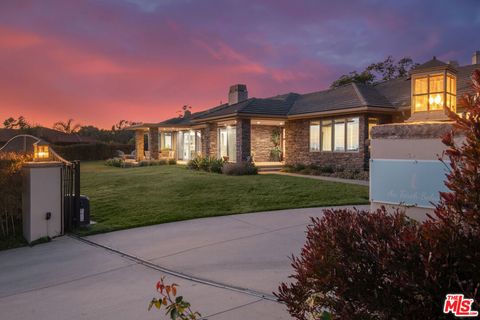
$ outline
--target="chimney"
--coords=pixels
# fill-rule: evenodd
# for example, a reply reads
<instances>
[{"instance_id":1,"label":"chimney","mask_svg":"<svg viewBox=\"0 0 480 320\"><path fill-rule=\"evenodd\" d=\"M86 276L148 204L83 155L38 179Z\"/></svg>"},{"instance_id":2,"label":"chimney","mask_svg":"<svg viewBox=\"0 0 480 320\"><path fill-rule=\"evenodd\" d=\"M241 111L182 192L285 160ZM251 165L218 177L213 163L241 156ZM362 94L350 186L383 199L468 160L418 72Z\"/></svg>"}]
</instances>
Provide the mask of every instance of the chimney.
<instances>
[{"instance_id":1,"label":"chimney","mask_svg":"<svg viewBox=\"0 0 480 320\"><path fill-rule=\"evenodd\" d=\"M228 104L230 105L238 103L248 99L248 93L246 85L242 84L238 84L230 86L228 100Z\"/></svg>"},{"instance_id":2,"label":"chimney","mask_svg":"<svg viewBox=\"0 0 480 320\"><path fill-rule=\"evenodd\" d=\"M480 64L480 51L475 51L472 57L472 64Z\"/></svg>"}]
</instances>

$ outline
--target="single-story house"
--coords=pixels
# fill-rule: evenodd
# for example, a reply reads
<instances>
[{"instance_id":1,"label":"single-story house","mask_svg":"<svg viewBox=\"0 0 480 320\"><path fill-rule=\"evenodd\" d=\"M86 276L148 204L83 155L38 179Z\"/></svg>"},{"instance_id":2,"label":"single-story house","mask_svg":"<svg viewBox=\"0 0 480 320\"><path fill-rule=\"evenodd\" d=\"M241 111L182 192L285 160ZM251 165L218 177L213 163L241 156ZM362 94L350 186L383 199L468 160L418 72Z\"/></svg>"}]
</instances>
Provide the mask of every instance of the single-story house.
<instances>
[{"instance_id":1,"label":"single-story house","mask_svg":"<svg viewBox=\"0 0 480 320\"><path fill-rule=\"evenodd\" d=\"M473 55L471 65L460 66L454 62L445 63L435 58L415 68L407 77L386 81L373 85L351 83L337 88L303 94L289 93L267 98L249 98L246 84L231 85L228 95L228 102L200 112L192 113L187 110L183 116L162 121L135 125L127 129L136 131L136 156L138 161L144 159L145 153L153 160L165 156L186 161L198 155L222 158L232 162L244 161L250 158L257 163L301 164L312 164L361 170L368 170L370 129L375 125L408 121L446 120L444 108L456 109L458 97L469 91L471 73L480 66L480 50ZM148 140L146 153L144 147L146 135Z\"/></svg>"}]
</instances>

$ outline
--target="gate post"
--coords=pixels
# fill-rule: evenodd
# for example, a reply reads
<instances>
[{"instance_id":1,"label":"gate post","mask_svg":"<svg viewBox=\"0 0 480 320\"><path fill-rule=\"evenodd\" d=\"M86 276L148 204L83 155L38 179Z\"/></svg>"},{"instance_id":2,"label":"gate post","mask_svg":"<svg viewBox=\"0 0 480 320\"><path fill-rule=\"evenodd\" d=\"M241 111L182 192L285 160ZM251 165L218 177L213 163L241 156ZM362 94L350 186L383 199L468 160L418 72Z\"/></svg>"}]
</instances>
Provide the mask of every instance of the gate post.
<instances>
[{"instance_id":1,"label":"gate post","mask_svg":"<svg viewBox=\"0 0 480 320\"><path fill-rule=\"evenodd\" d=\"M61 176L62 164L59 162L43 162L39 163L33 162L24 163L22 170L23 178L22 203L23 227L23 234L28 243L30 243L43 237L55 237L63 234L62 217L62 189Z\"/></svg>"}]
</instances>

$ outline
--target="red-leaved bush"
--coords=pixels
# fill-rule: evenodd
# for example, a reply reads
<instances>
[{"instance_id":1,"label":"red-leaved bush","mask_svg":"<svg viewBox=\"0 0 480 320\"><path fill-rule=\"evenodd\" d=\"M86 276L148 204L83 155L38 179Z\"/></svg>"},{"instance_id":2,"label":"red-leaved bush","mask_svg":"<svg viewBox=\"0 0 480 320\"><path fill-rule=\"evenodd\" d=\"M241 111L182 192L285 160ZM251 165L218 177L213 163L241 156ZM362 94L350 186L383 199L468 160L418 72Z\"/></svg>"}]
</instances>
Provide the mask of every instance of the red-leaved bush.
<instances>
[{"instance_id":1,"label":"red-leaved bush","mask_svg":"<svg viewBox=\"0 0 480 320\"><path fill-rule=\"evenodd\" d=\"M282 283L277 294L280 301L285 302L291 315L298 319L448 319L443 313L443 303L447 293L459 293L475 300L472 308L479 311L480 269L480 71L476 71L472 78L476 95L463 98L460 102L467 114L461 117L450 111L449 116L454 122L453 130L442 139L448 148L446 152L451 168L445 183L450 191L441 193L441 199L435 210L435 215L423 223L413 221L401 212L389 213L383 208L375 212L367 212L355 210L327 210L322 218L313 219L307 231L307 240L299 257L293 257L293 283Z\"/></svg>"}]
</instances>

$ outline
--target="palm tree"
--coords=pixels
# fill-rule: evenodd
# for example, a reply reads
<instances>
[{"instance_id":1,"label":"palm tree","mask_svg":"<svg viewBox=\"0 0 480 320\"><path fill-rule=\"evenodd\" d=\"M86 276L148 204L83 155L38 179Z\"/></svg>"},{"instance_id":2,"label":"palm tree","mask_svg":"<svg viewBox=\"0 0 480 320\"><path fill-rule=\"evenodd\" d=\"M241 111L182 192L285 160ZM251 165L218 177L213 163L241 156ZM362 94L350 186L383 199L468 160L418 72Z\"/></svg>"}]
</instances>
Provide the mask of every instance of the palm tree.
<instances>
[{"instance_id":1,"label":"palm tree","mask_svg":"<svg viewBox=\"0 0 480 320\"><path fill-rule=\"evenodd\" d=\"M56 130L71 134L76 132L82 127L80 126L82 125L78 124L73 125L73 123L74 119L69 119L65 122L60 121L55 123L54 122L53 128Z\"/></svg>"}]
</instances>

